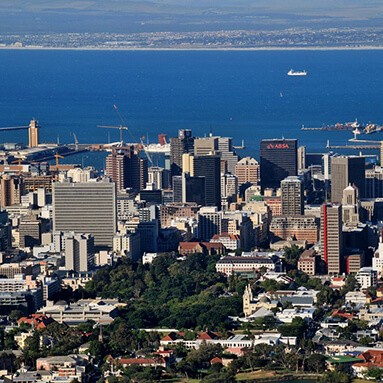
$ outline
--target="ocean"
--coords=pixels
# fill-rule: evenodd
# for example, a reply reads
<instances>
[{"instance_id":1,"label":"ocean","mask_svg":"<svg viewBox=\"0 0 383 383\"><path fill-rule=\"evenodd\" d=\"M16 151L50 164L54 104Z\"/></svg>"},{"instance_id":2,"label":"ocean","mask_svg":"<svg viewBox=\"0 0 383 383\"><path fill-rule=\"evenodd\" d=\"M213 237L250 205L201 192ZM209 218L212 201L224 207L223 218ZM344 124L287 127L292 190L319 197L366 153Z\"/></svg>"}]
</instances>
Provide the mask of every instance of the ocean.
<instances>
[{"instance_id":1,"label":"ocean","mask_svg":"<svg viewBox=\"0 0 383 383\"><path fill-rule=\"evenodd\" d=\"M36 118L41 126L41 142L74 143L73 132L81 143L105 143L119 140L119 130L100 128L96 125L127 125L131 132L124 132L124 139L129 142L141 138L156 143L158 133L167 133L168 137L175 136L180 128L192 129L195 135L214 134L233 137L237 146L245 139L246 149L239 151L239 155L259 156L259 141L263 138L297 138L300 145L306 145L309 152L323 152L328 138L333 145L345 145L352 132L301 132L301 126L314 127L357 119L363 123L373 122L383 125L383 51L376 50L344 51L104 51L38 50L0 50L0 127L28 125L30 118ZM27 131L0 131L0 142L27 142ZM286 76L290 68L308 71L308 76L296 77ZM382 139L383 132L367 137L374 140ZM114 104L118 106L123 122L114 108Z\"/></svg>"}]
</instances>

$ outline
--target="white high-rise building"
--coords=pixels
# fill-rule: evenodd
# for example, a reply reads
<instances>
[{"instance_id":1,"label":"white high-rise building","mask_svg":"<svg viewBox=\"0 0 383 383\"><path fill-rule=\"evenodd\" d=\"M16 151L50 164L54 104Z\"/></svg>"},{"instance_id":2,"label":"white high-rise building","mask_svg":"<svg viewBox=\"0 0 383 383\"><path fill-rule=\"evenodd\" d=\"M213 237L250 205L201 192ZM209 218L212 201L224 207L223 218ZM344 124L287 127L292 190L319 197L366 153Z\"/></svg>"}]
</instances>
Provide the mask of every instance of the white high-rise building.
<instances>
[{"instance_id":1,"label":"white high-rise building","mask_svg":"<svg viewBox=\"0 0 383 383\"><path fill-rule=\"evenodd\" d=\"M379 279L382 275L383 265L383 240L382 233L380 237L380 242L379 240L378 248L375 253L372 259L372 269L377 272L378 277Z\"/></svg>"},{"instance_id":2,"label":"white high-rise building","mask_svg":"<svg viewBox=\"0 0 383 383\"><path fill-rule=\"evenodd\" d=\"M156 166L153 166L148 169L148 182L154 184L156 189L159 190L164 189L163 184L164 168Z\"/></svg>"}]
</instances>

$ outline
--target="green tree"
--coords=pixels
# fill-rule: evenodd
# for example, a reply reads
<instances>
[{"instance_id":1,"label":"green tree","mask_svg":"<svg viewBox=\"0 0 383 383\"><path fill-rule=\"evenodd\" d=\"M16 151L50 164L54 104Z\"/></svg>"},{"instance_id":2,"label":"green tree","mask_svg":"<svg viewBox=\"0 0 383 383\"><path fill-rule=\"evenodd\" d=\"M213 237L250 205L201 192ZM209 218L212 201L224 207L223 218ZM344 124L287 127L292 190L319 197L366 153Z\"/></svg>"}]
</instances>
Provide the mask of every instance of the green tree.
<instances>
[{"instance_id":1,"label":"green tree","mask_svg":"<svg viewBox=\"0 0 383 383\"><path fill-rule=\"evenodd\" d=\"M383 372L380 368L374 367L370 369L369 369L366 375L367 377L372 378L376 380L381 380L383 377Z\"/></svg>"},{"instance_id":2,"label":"green tree","mask_svg":"<svg viewBox=\"0 0 383 383\"><path fill-rule=\"evenodd\" d=\"M291 323L287 323L279 327L279 330L283 336L288 336L301 338L305 333L307 329L307 324L305 320L299 317L295 317L292 321Z\"/></svg>"},{"instance_id":3,"label":"green tree","mask_svg":"<svg viewBox=\"0 0 383 383\"><path fill-rule=\"evenodd\" d=\"M374 339L369 336L364 336L359 339L359 343L367 347L372 345L374 343Z\"/></svg>"},{"instance_id":4,"label":"green tree","mask_svg":"<svg viewBox=\"0 0 383 383\"><path fill-rule=\"evenodd\" d=\"M351 381L351 376L348 374L344 372L340 371L328 371L323 374L323 376L319 379L319 383L350 383Z\"/></svg>"},{"instance_id":5,"label":"green tree","mask_svg":"<svg viewBox=\"0 0 383 383\"><path fill-rule=\"evenodd\" d=\"M323 354L314 353L309 356L307 360L307 365L309 369L309 370L314 371L317 373L322 373L326 368L326 358Z\"/></svg>"},{"instance_id":6,"label":"green tree","mask_svg":"<svg viewBox=\"0 0 383 383\"><path fill-rule=\"evenodd\" d=\"M297 268L297 264L300 256L304 250L303 248L299 248L298 246L294 245L290 246L292 247L286 247L284 252L285 258L285 262L288 270L295 269Z\"/></svg>"},{"instance_id":7,"label":"green tree","mask_svg":"<svg viewBox=\"0 0 383 383\"><path fill-rule=\"evenodd\" d=\"M16 324L19 318L20 319L24 314L19 310L13 310L9 315L9 320L14 324Z\"/></svg>"}]
</instances>

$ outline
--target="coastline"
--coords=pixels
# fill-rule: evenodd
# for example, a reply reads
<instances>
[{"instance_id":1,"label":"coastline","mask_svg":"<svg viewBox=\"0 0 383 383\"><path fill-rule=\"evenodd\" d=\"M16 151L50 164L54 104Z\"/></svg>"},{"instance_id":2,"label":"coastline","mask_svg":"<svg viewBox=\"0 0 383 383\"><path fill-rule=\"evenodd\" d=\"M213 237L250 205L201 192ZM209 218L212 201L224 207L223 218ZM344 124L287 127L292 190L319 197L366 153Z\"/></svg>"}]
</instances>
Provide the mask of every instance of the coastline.
<instances>
[{"instance_id":1,"label":"coastline","mask_svg":"<svg viewBox=\"0 0 383 383\"><path fill-rule=\"evenodd\" d=\"M347 46L331 47L326 46L296 47L156 47L115 47L111 48L94 46L82 47L55 47L33 46L24 46L20 47L14 46L0 46L0 50L58 50L89 51L345 51L368 50L383 50L383 46L367 46L351 47Z\"/></svg>"}]
</instances>

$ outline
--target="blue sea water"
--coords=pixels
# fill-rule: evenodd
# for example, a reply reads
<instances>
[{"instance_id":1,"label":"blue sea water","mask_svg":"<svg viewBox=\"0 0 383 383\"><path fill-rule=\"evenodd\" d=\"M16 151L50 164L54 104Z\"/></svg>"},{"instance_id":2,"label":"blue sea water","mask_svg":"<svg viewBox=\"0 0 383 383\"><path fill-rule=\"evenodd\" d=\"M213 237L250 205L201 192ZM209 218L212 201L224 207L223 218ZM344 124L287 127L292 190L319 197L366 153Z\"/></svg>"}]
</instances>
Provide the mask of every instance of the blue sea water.
<instances>
[{"instance_id":1,"label":"blue sea water","mask_svg":"<svg viewBox=\"0 0 383 383\"><path fill-rule=\"evenodd\" d=\"M121 121L112 105L117 104L134 137L148 137L154 143L158 133L166 133L173 137L179 128L191 128L195 135L202 135L212 130L214 134L233 136L236 144L245 139L247 149L240 154L259 156L259 141L263 138L298 138L300 145L306 145L309 151L323 151L328 138L332 144L343 144L353 135L349 132L301 132L302 124L312 127L339 122L353 121L383 123L383 51L167 51L90 51L0 50L0 127L26 125L33 116L42 125L41 140L47 142L58 141L65 143L74 142L73 132L81 143L98 143L118 140L119 131L97 128L97 125L120 125ZM27 131L0 132L0 142L27 142ZM291 68L308 70L306 77L290 77L285 74ZM381 139L382 132L368 138ZM124 131L126 141L131 141L132 137Z\"/></svg>"}]
</instances>

